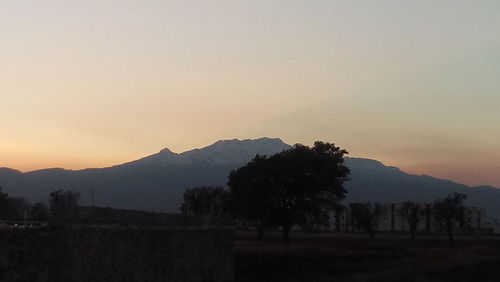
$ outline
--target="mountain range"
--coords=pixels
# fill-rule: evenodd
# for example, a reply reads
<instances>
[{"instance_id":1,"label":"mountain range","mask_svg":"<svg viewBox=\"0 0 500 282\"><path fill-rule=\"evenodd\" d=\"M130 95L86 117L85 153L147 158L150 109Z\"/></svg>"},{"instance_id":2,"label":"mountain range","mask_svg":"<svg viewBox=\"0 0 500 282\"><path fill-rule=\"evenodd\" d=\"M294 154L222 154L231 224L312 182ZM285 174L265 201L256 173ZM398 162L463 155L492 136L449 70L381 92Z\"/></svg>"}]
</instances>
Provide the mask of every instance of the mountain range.
<instances>
[{"instance_id":1,"label":"mountain range","mask_svg":"<svg viewBox=\"0 0 500 282\"><path fill-rule=\"evenodd\" d=\"M253 158L256 154L270 155L292 147L277 138L262 138L253 140L222 140L206 147L177 154L166 148L155 154L134 161L111 167L78 170L46 169L23 173L9 168L0 168L0 187L11 196L26 198L31 201L46 201L50 192L61 188L81 192L83 205L89 205L93 203L98 206L104 206L142 210L176 212L181 202L184 190L189 187L205 185L225 185L230 170L240 167ZM348 192L345 202L360 201L374 201L383 203L400 202L408 200L423 202L431 202L455 192L467 194L466 205L485 207L490 218L500 218L500 189L489 186L472 187L424 175L413 175L404 172L395 167L386 166L379 161L360 158L345 158L345 165L351 169L350 180L345 186Z\"/></svg>"}]
</instances>

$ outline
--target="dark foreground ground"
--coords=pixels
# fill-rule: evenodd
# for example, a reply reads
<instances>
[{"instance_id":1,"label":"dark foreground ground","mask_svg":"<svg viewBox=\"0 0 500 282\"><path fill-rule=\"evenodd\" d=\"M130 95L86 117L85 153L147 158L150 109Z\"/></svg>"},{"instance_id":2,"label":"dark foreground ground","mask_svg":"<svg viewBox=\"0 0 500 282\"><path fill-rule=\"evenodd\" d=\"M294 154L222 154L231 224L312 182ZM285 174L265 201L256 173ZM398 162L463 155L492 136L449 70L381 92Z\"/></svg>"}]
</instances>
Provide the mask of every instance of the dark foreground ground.
<instances>
[{"instance_id":1,"label":"dark foreground ground","mask_svg":"<svg viewBox=\"0 0 500 282\"><path fill-rule=\"evenodd\" d=\"M407 281L500 281L500 237L458 237L452 245L445 237L421 236L412 242L404 235L381 234L372 241L364 234L311 234L299 233L291 234L292 242L288 245L281 244L278 234L271 234L263 241L256 241L254 233L237 232L235 247L235 282L250 281Z\"/></svg>"}]
</instances>

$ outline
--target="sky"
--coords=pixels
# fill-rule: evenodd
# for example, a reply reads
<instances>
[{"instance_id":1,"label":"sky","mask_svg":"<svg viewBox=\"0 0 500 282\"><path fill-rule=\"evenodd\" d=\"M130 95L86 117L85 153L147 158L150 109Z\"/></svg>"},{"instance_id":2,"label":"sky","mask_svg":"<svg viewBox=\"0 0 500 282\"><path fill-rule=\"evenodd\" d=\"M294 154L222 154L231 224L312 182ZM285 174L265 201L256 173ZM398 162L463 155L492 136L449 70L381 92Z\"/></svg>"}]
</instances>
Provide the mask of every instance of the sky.
<instances>
[{"instance_id":1,"label":"sky","mask_svg":"<svg viewBox=\"0 0 500 282\"><path fill-rule=\"evenodd\" d=\"M130 1L86 0L36 1L0 0L0 166L26 171L51 167L74 169L115 165L155 153L166 147L177 153L209 145L220 139L278 137L289 144L301 143L309 146L316 140L332 142L349 151L349 156L371 158L411 173L429 175L471 185L489 184L500 188L500 4L499 0L345 1L260 1Z\"/></svg>"}]
</instances>

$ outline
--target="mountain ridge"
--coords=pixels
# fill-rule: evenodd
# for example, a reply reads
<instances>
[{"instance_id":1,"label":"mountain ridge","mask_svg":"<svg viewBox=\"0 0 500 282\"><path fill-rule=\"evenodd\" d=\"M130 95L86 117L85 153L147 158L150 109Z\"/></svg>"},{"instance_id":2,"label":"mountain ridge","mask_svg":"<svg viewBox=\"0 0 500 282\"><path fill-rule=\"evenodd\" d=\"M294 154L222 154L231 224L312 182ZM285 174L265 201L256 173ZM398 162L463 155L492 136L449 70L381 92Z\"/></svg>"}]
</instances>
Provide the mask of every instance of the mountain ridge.
<instances>
[{"instance_id":1,"label":"mountain ridge","mask_svg":"<svg viewBox=\"0 0 500 282\"><path fill-rule=\"evenodd\" d=\"M90 168L78 170L67 170L59 168L44 169L27 172L22 172L7 168L0 168L0 184L6 192L14 196L27 198L32 201L46 200L50 192L60 188L75 190L82 194L83 204L91 202L90 191L94 191L97 205L124 208L165 211L176 211L182 200L182 194L185 188L202 185L225 185L230 170L238 168L253 158L257 153L267 155L282 151L291 147L280 139L263 137L258 139L232 140L220 140L208 146L179 153L175 153L165 148L154 154L129 162L105 168ZM500 217L500 209L497 204L500 200L500 189L483 185L473 187L451 181L428 176L409 174L396 167L387 166L377 160L347 157L344 164L351 169L351 180L345 184L348 193L345 201L360 201L397 202L408 200L430 202L454 192L466 193L468 197L467 204L484 206L494 215Z\"/></svg>"}]
</instances>

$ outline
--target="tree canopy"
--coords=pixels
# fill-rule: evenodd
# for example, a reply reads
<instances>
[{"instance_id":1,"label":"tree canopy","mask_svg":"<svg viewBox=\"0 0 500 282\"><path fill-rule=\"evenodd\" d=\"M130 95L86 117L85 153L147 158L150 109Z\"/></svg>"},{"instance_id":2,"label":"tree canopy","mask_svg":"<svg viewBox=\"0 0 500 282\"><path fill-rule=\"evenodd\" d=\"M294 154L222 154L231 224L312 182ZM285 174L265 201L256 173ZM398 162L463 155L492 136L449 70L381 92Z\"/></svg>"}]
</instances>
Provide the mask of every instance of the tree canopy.
<instances>
[{"instance_id":1,"label":"tree canopy","mask_svg":"<svg viewBox=\"0 0 500 282\"><path fill-rule=\"evenodd\" d=\"M401 217L407 221L409 225L409 226L408 230L412 240L412 242L415 238L415 234L417 230L418 224L425 215L424 207L423 207L418 203L413 202L411 201L407 201L402 203L401 208Z\"/></svg>"},{"instance_id":2,"label":"tree canopy","mask_svg":"<svg viewBox=\"0 0 500 282\"><path fill-rule=\"evenodd\" d=\"M229 208L235 214L241 218L255 222L260 229L266 226L281 226L283 231L283 238L286 243L289 238L289 230L295 224L301 222L305 216L312 216L323 215L323 211L334 207L345 195L346 191L343 186L344 182L348 180L349 169L343 165L344 156L348 152L332 144L318 141L311 147L298 144L289 149L273 155L269 157L258 155L251 161L244 166L230 173L228 184L230 188L229 199Z\"/></svg>"},{"instance_id":3,"label":"tree canopy","mask_svg":"<svg viewBox=\"0 0 500 282\"><path fill-rule=\"evenodd\" d=\"M450 241L454 240L453 239L453 228L464 225L465 217L465 207L463 202L466 198L466 195L459 193L453 193L453 194L443 199L440 199L434 202L433 209L434 218L436 226L438 231L443 231L447 233Z\"/></svg>"},{"instance_id":4,"label":"tree canopy","mask_svg":"<svg viewBox=\"0 0 500 282\"><path fill-rule=\"evenodd\" d=\"M54 225L63 225L68 223L72 220L75 215L76 209L80 200L80 193L69 190L65 192L62 188L51 193L50 194L50 210L52 217Z\"/></svg>"},{"instance_id":5,"label":"tree canopy","mask_svg":"<svg viewBox=\"0 0 500 282\"><path fill-rule=\"evenodd\" d=\"M357 202L355 203L351 203L349 206L351 217L352 222L355 227L360 230L363 230L370 235L370 238L373 239L375 231L378 229L379 220L385 211L383 207L380 204L376 203L373 204L369 202L365 203Z\"/></svg>"},{"instance_id":6,"label":"tree canopy","mask_svg":"<svg viewBox=\"0 0 500 282\"><path fill-rule=\"evenodd\" d=\"M221 216L224 211L224 204L227 193L222 187L218 187L200 186L200 187L187 188L183 195L184 200L184 204L188 211L193 214L206 216L207 215Z\"/></svg>"},{"instance_id":7,"label":"tree canopy","mask_svg":"<svg viewBox=\"0 0 500 282\"><path fill-rule=\"evenodd\" d=\"M0 187L0 220L13 220L18 221L22 220L26 218L26 212L29 206L29 204L27 200L23 198L15 198L11 197L6 193L2 192L2 187Z\"/></svg>"}]
</instances>

